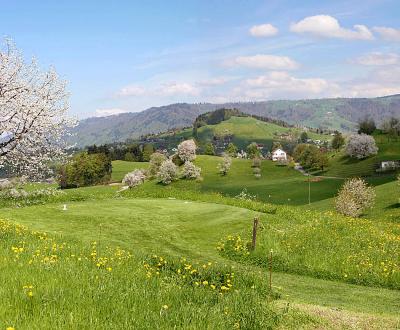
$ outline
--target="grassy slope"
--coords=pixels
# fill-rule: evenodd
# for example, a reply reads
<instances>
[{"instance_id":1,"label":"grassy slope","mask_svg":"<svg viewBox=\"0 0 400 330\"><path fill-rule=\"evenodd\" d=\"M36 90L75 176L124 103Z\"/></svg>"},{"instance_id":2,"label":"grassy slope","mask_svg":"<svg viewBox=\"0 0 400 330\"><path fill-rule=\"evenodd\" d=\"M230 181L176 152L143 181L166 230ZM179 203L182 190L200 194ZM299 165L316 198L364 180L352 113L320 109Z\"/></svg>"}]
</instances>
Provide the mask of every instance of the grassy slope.
<instances>
[{"instance_id":1,"label":"grassy slope","mask_svg":"<svg viewBox=\"0 0 400 330\"><path fill-rule=\"evenodd\" d=\"M113 166L112 171L112 175L111 180L114 182L121 182L126 173L130 172L136 169L144 169L148 167L148 163L144 162L130 162L119 160L115 160L117 161L113 161L112 166Z\"/></svg>"},{"instance_id":2,"label":"grassy slope","mask_svg":"<svg viewBox=\"0 0 400 330\"><path fill-rule=\"evenodd\" d=\"M278 139L275 134L282 134L290 131L295 132L300 135L302 130L294 128L287 128L274 124L265 122L249 117L231 117L231 118L216 125L207 125L198 129L198 139L202 145L213 140L214 135L234 134L233 143L242 149L245 149L247 145L253 142L261 143L265 145L267 149L270 149L272 145L272 141ZM171 144L176 144L183 139L189 139L192 135L192 129L185 129L173 136L169 136ZM309 138L315 139L328 140L332 138L328 135L324 135L308 132ZM165 137L169 135L161 135Z\"/></svg>"},{"instance_id":3,"label":"grassy slope","mask_svg":"<svg viewBox=\"0 0 400 330\"><path fill-rule=\"evenodd\" d=\"M43 230L63 235L65 239L77 240L87 244L94 239L104 246L114 244L135 251L166 253L170 255L185 256L201 260L209 260L220 263L231 263L220 257L215 249L216 242L224 235L250 226L254 212L229 206L206 203L187 202L179 200L158 199L154 200L130 199L109 199L106 204L104 200L98 201L72 202L68 203L68 212L62 212L60 204L52 204L15 209L2 209L3 216L30 226L34 229ZM274 273L273 284L276 289L281 292L285 300L298 304L308 304L343 308L348 311L368 313L368 315L382 315L393 317L398 316L400 293L392 290L363 287L342 283L315 279L304 276ZM265 271L255 266L245 266L236 264L237 272L251 272L259 275L259 280L264 281L266 277ZM98 188L92 188L92 194Z\"/></svg>"},{"instance_id":4,"label":"grassy slope","mask_svg":"<svg viewBox=\"0 0 400 330\"><path fill-rule=\"evenodd\" d=\"M180 181L173 183L174 187L204 191L215 191L220 192L226 195L235 196L239 194L245 187L249 193L257 196L260 200L267 201L271 203L281 204L300 205L308 203L308 183L306 177L294 170L286 167L281 167L270 161L262 161L262 175L261 179L256 179L253 174L250 160L237 159L233 159L232 167L228 175L224 177L219 175L217 167L222 158L213 156L198 156L195 163L202 168L203 181L199 182L194 182ZM321 182L311 182L312 201L317 201L335 196L338 187L342 184L342 180L334 179L323 179ZM114 177L122 178L122 173L126 173L128 169L132 169L138 166L146 166L141 163L130 163L119 161L113 163L113 169L119 175ZM154 182L148 182L149 189L158 189L162 188Z\"/></svg>"},{"instance_id":5,"label":"grassy slope","mask_svg":"<svg viewBox=\"0 0 400 330\"><path fill-rule=\"evenodd\" d=\"M330 165L323 174L329 176L349 177L354 176L369 176L375 174L374 168L374 164L378 163L385 160L400 160L400 140L396 141L390 140L389 141L385 135L375 135L375 138L379 151L377 155L363 160L357 160L347 157L343 151L333 154L330 158Z\"/></svg>"},{"instance_id":6,"label":"grassy slope","mask_svg":"<svg viewBox=\"0 0 400 330\"><path fill-rule=\"evenodd\" d=\"M384 218L388 220L400 223L400 187L398 181L393 181L375 187L376 197L376 202L373 208L369 210L367 210L364 216L370 219L382 219ZM310 208L314 210L330 210L334 209L334 201L333 197L328 199L319 201L312 203L310 207L308 205L303 208Z\"/></svg>"}]
</instances>

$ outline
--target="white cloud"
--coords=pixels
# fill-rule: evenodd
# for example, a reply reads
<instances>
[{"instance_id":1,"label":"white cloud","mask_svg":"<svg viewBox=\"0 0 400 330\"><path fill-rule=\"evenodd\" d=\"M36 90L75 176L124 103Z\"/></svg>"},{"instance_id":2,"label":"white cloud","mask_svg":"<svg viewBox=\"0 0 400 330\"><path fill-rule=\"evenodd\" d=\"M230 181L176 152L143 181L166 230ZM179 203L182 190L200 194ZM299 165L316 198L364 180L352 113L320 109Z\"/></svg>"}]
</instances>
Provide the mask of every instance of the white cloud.
<instances>
[{"instance_id":1,"label":"white cloud","mask_svg":"<svg viewBox=\"0 0 400 330\"><path fill-rule=\"evenodd\" d=\"M118 108L110 108L108 109L96 109L95 113L95 117L104 117L109 116L116 115L127 112L129 111Z\"/></svg>"},{"instance_id":2,"label":"white cloud","mask_svg":"<svg viewBox=\"0 0 400 330\"><path fill-rule=\"evenodd\" d=\"M381 35L382 38L388 41L391 41L400 42L400 29L397 29L389 27L385 27L381 26L382 27L374 27L373 30Z\"/></svg>"},{"instance_id":3,"label":"white cloud","mask_svg":"<svg viewBox=\"0 0 400 330\"><path fill-rule=\"evenodd\" d=\"M178 95L190 95L194 96L199 94L200 90L189 83L182 83L170 82L164 84L159 88L156 90L156 94L159 94L167 96Z\"/></svg>"},{"instance_id":4,"label":"white cloud","mask_svg":"<svg viewBox=\"0 0 400 330\"><path fill-rule=\"evenodd\" d=\"M373 53L366 54L355 59L353 62L358 64L370 66L383 66L400 64L400 55L395 53L391 53L371 52Z\"/></svg>"},{"instance_id":5,"label":"white cloud","mask_svg":"<svg viewBox=\"0 0 400 330\"><path fill-rule=\"evenodd\" d=\"M353 40L355 39L364 40L373 40L374 37L370 30L364 25L354 25L353 29L348 29L341 27L337 19L331 16L327 15L316 15L307 17L300 21L296 23L292 23L290 27L290 31L297 33L307 33L318 37L337 38Z\"/></svg>"},{"instance_id":6,"label":"white cloud","mask_svg":"<svg viewBox=\"0 0 400 330\"><path fill-rule=\"evenodd\" d=\"M143 97L166 96L195 95L199 95L199 88L196 87L189 83L183 82L178 83L176 82L167 82L151 88L147 88L140 86L131 85L121 88L117 95L117 96L124 97L140 96Z\"/></svg>"},{"instance_id":7,"label":"white cloud","mask_svg":"<svg viewBox=\"0 0 400 330\"><path fill-rule=\"evenodd\" d=\"M275 35L278 33L278 29L271 24L267 23L269 24L256 25L252 27L251 27L249 31L252 36L257 37L270 37Z\"/></svg>"},{"instance_id":8,"label":"white cloud","mask_svg":"<svg viewBox=\"0 0 400 330\"><path fill-rule=\"evenodd\" d=\"M259 98L263 96L292 98L295 97L308 97L324 95L330 92L334 86L324 79L320 78L298 78L291 76L288 72L280 71L274 71L255 78L245 80L245 86L249 87L246 93L248 97L253 96Z\"/></svg>"},{"instance_id":9,"label":"white cloud","mask_svg":"<svg viewBox=\"0 0 400 330\"><path fill-rule=\"evenodd\" d=\"M352 81L346 82L343 85L343 91L341 95L351 97L373 97L389 95L396 94L400 94L400 67L385 67L372 71L364 77L359 78Z\"/></svg>"},{"instance_id":10,"label":"white cloud","mask_svg":"<svg viewBox=\"0 0 400 330\"><path fill-rule=\"evenodd\" d=\"M145 90L143 87L132 85L124 87L118 92L119 97L120 96L139 96L145 94L146 91Z\"/></svg>"},{"instance_id":11,"label":"white cloud","mask_svg":"<svg viewBox=\"0 0 400 330\"><path fill-rule=\"evenodd\" d=\"M232 61L227 64L252 68L262 69L279 70L290 70L297 69L299 66L297 62L286 56L266 55L259 54L252 56L241 56L237 57Z\"/></svg>"}]
</instances>

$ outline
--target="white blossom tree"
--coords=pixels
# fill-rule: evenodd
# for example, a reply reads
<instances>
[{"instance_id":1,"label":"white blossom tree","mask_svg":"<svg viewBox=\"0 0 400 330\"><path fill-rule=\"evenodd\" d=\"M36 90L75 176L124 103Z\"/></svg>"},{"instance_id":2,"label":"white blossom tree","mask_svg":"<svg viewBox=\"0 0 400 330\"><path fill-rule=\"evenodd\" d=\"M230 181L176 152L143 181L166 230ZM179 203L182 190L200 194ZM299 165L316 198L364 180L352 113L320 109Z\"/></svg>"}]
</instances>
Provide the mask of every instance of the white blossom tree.
<instances>
[{"instance_id":1,"label":"white blossom tree","mask_svg":"<svg viewBox=\"0 0 400 330\"><path fill-rule=\"evenodd\" d=\"M187 140L182 142L178 145L177 152L180 159L184 162L190 161L191 163L196 157L196 151L197 147L193 139L189 140Z\"/></svg>"},{"instance_id":2,"label":"white blossom tree","mask_svg":"<svg viewBox=\"0 0 400 330\"><path fill-rule=\"evenodd\" d=\"M378 151L378 147L376 145L375 140L372 136L364 134L352 134L348 139L346 146L346 154L352 158L363 159L368 157L372 155L376 155Z\"/></svg>"},{"instance_id":3,"label":"white blossom tree","mask_svg":"<svg viewBox=\"0 0 400 330\"><path fill-rule=\"evenodd\" d=\"M13 170L23 172L31 176L37 176L44 173L51 161L62 159L65 154L66 143L65 138L68 134L68 129L75 125L75 120L70 119L67 115L68 107L68 94L66 90L66 81L60 80L54 69L50 68L47 72L42 72L33 58L30 62L25 62L22 55L10 40L5 40L0 46L0 166L9 165Z\"/></svg>"},{"instance_id":4,"label":"white blossom tree","mask_svg":"<svg viewBox=\"0 0 400 330\"><path fill-rule=\"evenodd\" d=\"M166 185L167 185L176 180L177 180L178 176L178 168L173 162L171 159L167 159L162 163L160 167L159 172L157 175L158 181Z\"/></svg>"},{"instance_id":5,"label":"white blossom tree","mask_svg":"<svg viewBox=\"0 0 400 330\"><path fill-rule=\"evenodd\" d=\"M362 179L358 178L353 178L346 181L343 185L339 191L338 195L335 200L335 206L337 211L342 214L353 217L359 217L367 208L371 208L373 206L375 199L375 192L373 188L368 186L366 182Z\"/></svg>"},{"instance_id":6,"label":"white blossom tree","mask_svg":"<svg viewBox=\"0 0 400 330\"><path fill-rule=\"evenodd\" d=\"M223 176L227 175L230 169L232 163L232 159L228 154L224 153L222 162L218 164L218 168L221 175Z\"/></svg>"},{"instance_id":7,"label":"white blossom tree","mask_svg":"<svg viewBox=\"0 0 400 330\"><path fill-rule=\"evenodd\" d=\"M197 179L200 177L201 173L201 168L196 166L192 162L186 161L183 167L183 177L189 179Z\"/></svg>"},{"instance_id":8,"label":"white blossom tree","mask_svg":"<svg viewBox=\"0 0 400 330\"><path fill-rule=\"evenodd\" d=\"M133 188L142 184L143 184L146 178L146 176L143 170L137 169L127 174L126 174L122 182L131 188Z\"/></svg>"}]
</instances>

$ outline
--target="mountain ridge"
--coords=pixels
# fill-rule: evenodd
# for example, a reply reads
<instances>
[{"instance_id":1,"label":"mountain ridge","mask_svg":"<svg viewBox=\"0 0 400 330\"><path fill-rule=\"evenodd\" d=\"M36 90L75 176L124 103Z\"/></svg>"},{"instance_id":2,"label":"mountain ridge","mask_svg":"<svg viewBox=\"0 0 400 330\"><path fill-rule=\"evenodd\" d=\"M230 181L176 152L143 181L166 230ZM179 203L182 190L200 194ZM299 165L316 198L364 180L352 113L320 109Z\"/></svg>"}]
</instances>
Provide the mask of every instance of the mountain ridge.
<instances>
[{"instance_id":1,"label":"mountain ridge","mask_svg":"<svg viewBox=\"0 0 400 330\"><path fill-rule=\"evenodd\" d=\"M294 125L305 126L327 129L335 129L343 131L350 131L355 129L357 121L368 116L379 122L386 117L395 116L400 117L400 94L371 98L329 98L294 100L275 100L251 102L232 102L220 104L206 103L178 103L157 107L152 107L140 112L133 112L103 117L92 117L81 120L73 132L76 137L71 141L80 146L92 144L100 144L121 141L131 138L136 138L151 133L158 133L172 129L191 126L196 118L201 114L221 108L237 109L245 113L261 116L267 116L275 119L282 120Z\"/></svg>"}]
</instances>

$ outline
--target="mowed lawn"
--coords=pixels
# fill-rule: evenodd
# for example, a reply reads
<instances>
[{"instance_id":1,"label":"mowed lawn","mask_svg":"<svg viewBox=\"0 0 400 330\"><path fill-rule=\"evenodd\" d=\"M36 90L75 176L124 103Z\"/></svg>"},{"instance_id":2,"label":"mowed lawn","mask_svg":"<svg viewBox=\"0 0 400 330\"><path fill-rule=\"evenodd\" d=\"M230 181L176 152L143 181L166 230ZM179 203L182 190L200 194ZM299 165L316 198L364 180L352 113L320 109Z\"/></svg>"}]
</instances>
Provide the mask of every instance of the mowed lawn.
<instances>
[{"instance_id":1,"label":"mowed lawn","mask_svg":"<svg viewBox=\"0 0 400 330\"><path fill-rule=\"evenodd\" d=\"M45 231L62 238L82 242L89 247L91 241L96 241L100 249L106 246L119 246L140 255L156 253L169 256L185 257L198 261L210 261L225 265L233 264L238 272L253 273L259 276L259 281L267 281L267 272L265 268L252 265L237 264L220 256L215 248L219 240L229 234L245 230L250 231L253 217L258 213L246 209L210 203L194 202L172 199L129 199L121 197L95 201L73 202L67 203L68 211L62 211L62 205L57 203L19 208L2 209L2 217L28 226L34 230ZM339 282L316 279L311 277L278 273L273 273L273 287L279 291L284 300L301 305L308 304L343 308L348 311L368 313L391 318L395 317L399 307L400 297L399 291L359 286ZM268 215L262 215L263 221L268 221Z\"/></svg>"},{"instance_id":2,"label":"mowed lawn","mask_svg":"<svg viewBox=\"0 0 400 330\"><path fill-rule=\"evenodd\" d=\"M121 182L125 175L126 174L136 169L144 169L148 168L148 163L146 162L131 162L119 160L117 160L112 162L112 172L111 181L116 182Z\"/></svg>"}]
</instances>

